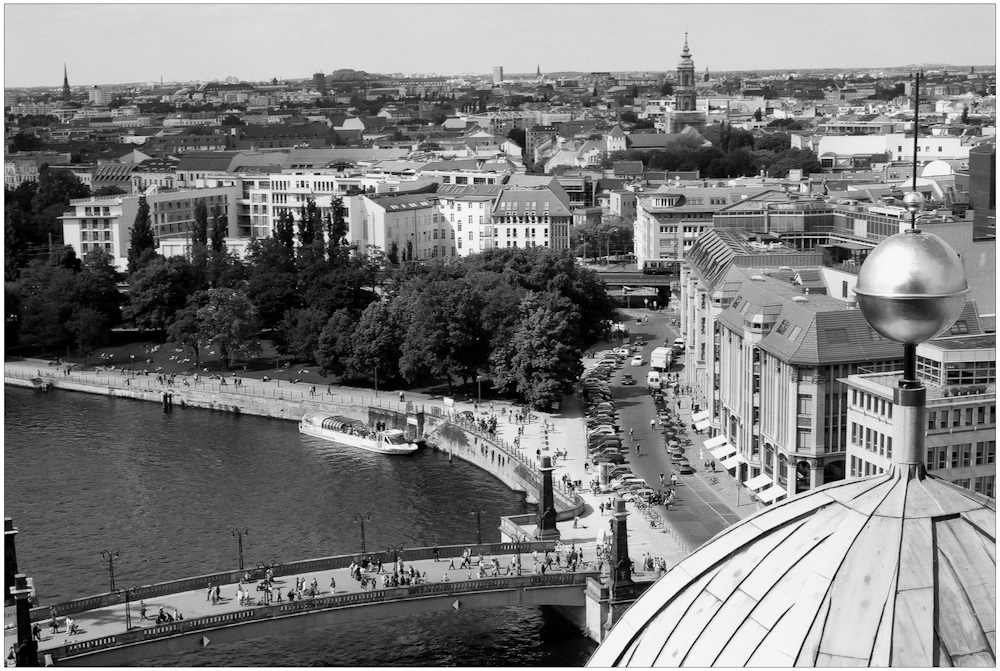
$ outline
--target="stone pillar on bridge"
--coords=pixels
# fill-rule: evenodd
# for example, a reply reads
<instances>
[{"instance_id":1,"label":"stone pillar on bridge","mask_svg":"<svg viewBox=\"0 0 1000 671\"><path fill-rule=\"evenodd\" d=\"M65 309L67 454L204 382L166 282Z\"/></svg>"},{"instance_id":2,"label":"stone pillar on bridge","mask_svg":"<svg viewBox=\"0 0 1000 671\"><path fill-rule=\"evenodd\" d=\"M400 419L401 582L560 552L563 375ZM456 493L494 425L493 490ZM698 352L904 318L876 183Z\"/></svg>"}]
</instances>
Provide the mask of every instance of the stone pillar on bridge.
<instances>
[{"instance_id":1,"label":"stone pillar on bridge","mask_svg":"<svg viewBox=\"0 0 1000 671\"><path fill-rule=\"evenodd\" d=\"M554 495L552 473L554 469L552 465L550 456L542 456L539 470L542 475L542 487L540 504L535 535L538 540L548 540L559 539L560 535L556 523L556 512L554 506Z\"/></svg>"},{"instance_id":2,"label":"stone pillar on bridge","mask_svg":"<svg viewBox=\"0 0 1000 671\"><path fill-rule=\"evenodd\" d=\"M14 584L9 591L16 601L16 631L17 637L16 660L16 666L38 667L38 644L34 639L31 631L30 604L31 590L27 583L26 575L18 573L15 577Z\"/></svg>"},{"instance_id":3,"label":"stone pillar on bridge","mask_svg":"<svg viewBox=\"0 0 1000 671\"><path fill-rule=\"evenodd\" d=\"M15 545L15 538L18 532L17 528L13 524L12 518L5 516L5 537L4 541L5 557L5 584L4 588L5 602L5 607L14 605L15 599L11 591L15 583L15 576L18 572L18 568Z\"/></svg>"},{"instance_id":4,"label":"stone pillar on bridge","mask_svg":"<svg viewBox=\"0 0 1000 671\"><path fill-rule=\"evenodd\" d=\"M612 534L610 553L609 582L609 605L608 616L605 626L606 631L610 629L638 596L638 588L632 578L632 564L628 553L627 530L625 503L620 497L614 500L614 509L611 522Z\"/></svg>"}]
</instances>

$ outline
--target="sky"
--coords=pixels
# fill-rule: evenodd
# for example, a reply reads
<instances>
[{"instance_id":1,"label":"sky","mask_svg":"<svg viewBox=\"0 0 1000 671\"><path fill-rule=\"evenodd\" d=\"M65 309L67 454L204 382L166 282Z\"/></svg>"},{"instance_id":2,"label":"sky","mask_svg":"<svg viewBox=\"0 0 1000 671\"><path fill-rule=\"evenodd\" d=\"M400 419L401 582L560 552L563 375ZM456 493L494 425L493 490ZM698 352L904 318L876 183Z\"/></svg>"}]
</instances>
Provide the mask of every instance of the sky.
<instances>
[{"instance_id":1,"label":"sky","mask_svg":"<svg viewBox=\"0 0 1000 671\"><path fill-rule=\"evenodd\" d=\"M286 4L254 3L95 4L33 2L4 5L4 87L61 86L65 62L71 85L110 85L128 82L220 80L231 76L246 81L303 78L344 68L380 73L489 74L494 66L503 66L506 73L577 71L674 71L687 33L696 71L893 67L911 64L996 65L996 5L991 3L786 3L612 4L581 2L533 3L442 3Z\"/></svg>"}]
</instances>

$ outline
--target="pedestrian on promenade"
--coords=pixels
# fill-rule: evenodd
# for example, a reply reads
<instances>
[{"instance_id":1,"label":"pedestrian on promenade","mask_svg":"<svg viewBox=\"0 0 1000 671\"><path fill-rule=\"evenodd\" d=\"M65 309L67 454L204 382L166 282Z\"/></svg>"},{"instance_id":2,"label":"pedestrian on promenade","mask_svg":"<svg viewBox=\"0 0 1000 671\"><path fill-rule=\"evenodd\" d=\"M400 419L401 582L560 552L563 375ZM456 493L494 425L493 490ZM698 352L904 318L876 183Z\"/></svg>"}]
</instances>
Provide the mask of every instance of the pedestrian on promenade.
<instances>
[{"instance_id":1,"label":"pedestrian on promenade","mask_svg":"<svg viewBox=\"0 0 1000 671\"><path fill-rule=\"evenodd\" d=\"M664 475L665 474L661 473L659 475L659 480L661 487L663 486L664 482Z\"/></svg>"},{"instance_id":2,"label":"pedestrian on promenade","mask_svg":"<svg viewBox=\"0 0 1000 671\"><path fill-rule=\"evenodd\" d=\"M655 429L655 426L656 422L655 418L651 418L650 421L650 427L651 429Z\"/></svg>"},{"instance_id":3,"label":"pedestrian on promenade","mask_svg":"<svg viewBox=\"0 0 1000 671\"><path fill-rule=\"evenodd\" d=\"M432 552L434 557L434 561L436 562L440 561L439 555L439 551L437 546L434 546Z\"/></svg>"},{"instance_id":4,"label":"pedestrian on promenade","mask_svg":"<svg viewBox=\"0 0 1000 671\"><path fill-rule=\"evenodd\" d=\"M214 592L214 588L212 584L210 583L209 582L207 595L206 597L206 601L211 600L212 597Z\"/></svg>"},{"instance_id":5,"label":"pedestrian on promenade","mask_svg":"<svg viewBox=\"0 0 1000 671\"><path fill-rule=\"evenodd\" d=\"M41 629L36 621L32 626L32 635L33 639L37 641L41 641Z\"/></svg>"},{"instance_id":6,"label":"pedestrian on promenade","mask_svg":"<svg viewBox=\"0 0 1000 671\"><path fill-rule=\"evenodd\" d=\"M336 585L335 577L331 576L330 584L330 588L331 594L335 593Z\"/></svg>"},{"instance_id":7,"label":"pedestrian on promenade","mask_svg":"<svg viewBox=\"0 0 1000 671\"><path fill-rule=\"evenodd\" d=\"M600 515L603 516L604 512L604 505L603 500L599 505Z\"/></svg>"},{"instance_id":8,"label":"pedestrian on promenade","mask_svg":"<svg viewBox=\"0 0 1000 671\"><path fill-rule=\"evenodd\" d=\"M215 595L215 601L220 601L221 599L221 586L217 585L215 587L214 597Z\"/></svg>"},{"instance_id":9,"label":"pedestrian on promenade","mask_svg":"<svg viewBox=\"0 0 1000 671\"><path fill-rule=\"evenodd\" d=\"M670 475L670 480L672 487L676 487L678 479L676 472L675 472Z\"/></svg>"},{"instance_id":10,"label":"pedestrian on promenade","mask_svg":"<svg viewBox=\"0 0 1000 671\"><path fill-rule=\"evenodd\" d=\"M146 604L141 599L140 604L140 620L146 620L148 619L146 614L147 610Z\"/></svg>"},{"instance_id":11,"label":"pedestrian on promenade","mask_svg":"<svg viewBox=\"0 0 1000 671\"><path fill-rule=\"evenodd\" d=\"M629 438L630 440L633 439L634 429L635 428L630 428L629 431Z\"/></svg>"},{"instance_id":12,"label":"pedestrian on promenade","mask_svg":"<svg viewBox=\"0 0 1000 671\"><path fill-rule=\"evenodd\" d=\"M573 522L573 527L574 529L578 528L578 526L579 516L575 516Z\"/></svg>"},{"instance_id":13,"label":"pedestrian on promenade","mask_svg":"<svg viewBox=\"0 0 1000 671\"><path fill-rule=\"evenodd\" d=\"M405 397L403 391L399 392L399 399L401 403L405 402Z\"/></svg>"}]
</instances>

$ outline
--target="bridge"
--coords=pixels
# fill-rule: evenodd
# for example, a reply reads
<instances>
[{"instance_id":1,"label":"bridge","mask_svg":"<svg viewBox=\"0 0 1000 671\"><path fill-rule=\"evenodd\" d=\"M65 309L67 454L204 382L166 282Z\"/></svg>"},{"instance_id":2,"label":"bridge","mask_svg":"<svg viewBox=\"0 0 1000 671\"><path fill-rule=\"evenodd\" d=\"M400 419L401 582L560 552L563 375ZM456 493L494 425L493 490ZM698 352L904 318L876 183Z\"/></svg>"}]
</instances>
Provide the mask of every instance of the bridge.
<instances>
[{"instance_id":1,"label":"bridge","mask_svg":"<svg viewBox=\"0 0 1000 671\"><path fill-rule=\"evenodd\" d=\"M601 594L600 573L596 567L593 546L586 552L590 560L571 572L564 565L542 573L534 564L531 553L537 551L540 557L556 548L556 541L518 542L472 545L473 568L459 568L463 546L406 549L398 558L427 578L418 584L381 588L381 575L377 576L379 587L362 589L359 582L351 578L347 568L358 554L323 558L273 566L275 585L284 593L303 579L309 586L315 578L319 586L318 596L268 603L253 582L244 585L252 599L242 606L235 597L242 571L233 571L172 581L84 598L66 603L32 609L29 617L43 629L37 655L48 665L93 666L119 666L174 653L251 638L374 619L453 609L513 606L553 606L583 628L586 620L587 592ZM209 585L221 585L222 597L216 605L206 598ZM181 612L183 619L156 624L155 619L160 609L172 616ZM66 617L71 617L79 629L72 637L66 630ZM13 630L7 628L5 645L8 649L14 641ZM147 621L139 618L139 602L146 604ZM56 634L49 626L53 612L60 625ZM495 576L489 558L496 557L501 569ZM486 577L481 577L477 561L482 554ZM519 572L512 558L525 561ZM390 573L392 556L383 559Z\"/></svg>"}]
</instances>

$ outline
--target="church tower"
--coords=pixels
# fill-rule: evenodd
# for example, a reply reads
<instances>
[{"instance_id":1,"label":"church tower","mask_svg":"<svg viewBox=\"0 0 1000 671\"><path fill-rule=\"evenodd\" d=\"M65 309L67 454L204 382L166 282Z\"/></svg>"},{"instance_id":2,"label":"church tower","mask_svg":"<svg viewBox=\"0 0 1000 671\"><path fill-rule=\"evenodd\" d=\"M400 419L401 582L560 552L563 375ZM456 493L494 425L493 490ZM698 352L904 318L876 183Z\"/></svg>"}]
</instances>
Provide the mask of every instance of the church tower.
<instances>
[{"instance_id":1,"label":"church tower","mask_svg":"<svg viewBox=\"0 0 1000 671\"><path fill-rule=\"evenodd\" d=\"M687 32L685 35L685 41L683 51L678 66L677 75L678 85L675 90L675 111L694 111L696 107L695 74L695 67L688 48Z\"/></svg>"},{"instance_id":2,"label":"church tower","mask_svg":"<svg viewBox=\"0 0 1000 671\"><path fill-rule=\"evenodd\" d=\"M71 94L70 87L68 81L68 73L65 62L64 65L64 80L62 92L62 102L69 102L71 98Z\"/></svg>"}]
</instances>

